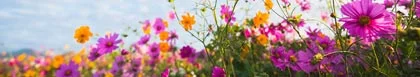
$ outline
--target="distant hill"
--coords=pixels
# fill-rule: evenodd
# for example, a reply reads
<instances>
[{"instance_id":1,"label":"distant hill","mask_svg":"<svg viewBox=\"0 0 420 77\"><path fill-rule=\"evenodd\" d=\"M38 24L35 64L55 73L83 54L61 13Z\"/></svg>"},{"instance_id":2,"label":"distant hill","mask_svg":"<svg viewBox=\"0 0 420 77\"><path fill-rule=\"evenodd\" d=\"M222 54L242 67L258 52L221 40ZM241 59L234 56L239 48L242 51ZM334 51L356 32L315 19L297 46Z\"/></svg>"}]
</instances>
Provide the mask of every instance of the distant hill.
<instances>
[{"instance_id":1,"label":"distant hill","mask_svg":"<svg viewBox=\"0 0 420 77\"><path fill-rule=\"evenodd\" d=\"M0 54L0 57L4 57L17 56L24 53L28 55L35 55L35 51L33 49L27 48L23 48L21 49L9 52L8 51L6 56L1 56Z\"/></svg>"}]
</instances>

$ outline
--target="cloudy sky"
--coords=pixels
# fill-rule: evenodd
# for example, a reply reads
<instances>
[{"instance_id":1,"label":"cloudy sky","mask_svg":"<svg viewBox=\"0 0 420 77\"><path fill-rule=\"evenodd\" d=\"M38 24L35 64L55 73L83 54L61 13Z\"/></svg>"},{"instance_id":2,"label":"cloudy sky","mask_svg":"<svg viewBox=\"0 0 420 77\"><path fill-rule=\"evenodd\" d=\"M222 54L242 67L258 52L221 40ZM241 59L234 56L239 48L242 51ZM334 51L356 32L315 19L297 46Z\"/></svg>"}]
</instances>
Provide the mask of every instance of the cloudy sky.
<instances>
[{"instance_id":1,"label":"cloudy sky","mask_svg":"<svg viewBox=\"0 0 420 77\"><path fill-rule=\"evenodd\" d=\"M82 46L76 43L73 38L74 30L81 25L88 25L91 27L91 31L96 34L103 35L107 32L116 32L118 33L127 32L125 28L130 27L140 29L141 25L137 22L149 19L153 20L155 18L160 17L168 20L168 13L172 10L167 0L2 0L0 3L0 51L11 51L23 48L30 48L38 50L54 49L58 51L62 50L66 46L74 50L79 50ZM253 17L256 10L264 10L263 3L261 2L245 3L244 1L240 1L236 15L239 21L246 17ZM200 45L189 35L175 21L170 21L169 30L175 30L181 36L176 46L182 46L187 44ZM188 11L195 11L196 2L204 1L202 0L174 0L177 7L177 11L182 14ZM320 11L329 11L323 6L318 6L319 3L325 4L325 2L316 0L311 0L312 4L311 8L316 10L311 10L308 12L315 12L303 17L312 18L319 18ZM137 40L140 36L136 36L134 33L128 36L130 37L123 40L127 43L131 43ZM86 44L90 45L96 43L98 37L94 37ZM272 15L269 20L277 22L281 20L280 19ZM244 8L251 8L250 12L246 15ZM226 4L226 0L221 0L218 4ZM228 4L233 6L233 0Z\"/></svg>"}]
</instances>

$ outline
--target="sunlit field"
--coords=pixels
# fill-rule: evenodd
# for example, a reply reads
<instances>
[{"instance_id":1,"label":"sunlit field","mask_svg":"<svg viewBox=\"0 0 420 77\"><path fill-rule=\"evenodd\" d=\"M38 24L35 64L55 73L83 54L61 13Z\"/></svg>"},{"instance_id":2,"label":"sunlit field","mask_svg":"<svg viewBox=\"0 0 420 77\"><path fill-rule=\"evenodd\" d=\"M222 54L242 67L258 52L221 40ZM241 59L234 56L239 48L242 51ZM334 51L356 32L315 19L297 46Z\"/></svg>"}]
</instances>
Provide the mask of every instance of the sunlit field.
<instances>
[{"instance_id":1,"label":"sunlit field","mask_svg":"<svg viewBox=\"0 0 420 77\"><path fill-rule=\"evenodd\" d=\"M1 44L0 51L0 77L411 77L420 76L420 49L420 1L414 0L285 0L162 0L157 2L144 0L135 1L129 4L124 4L124 0L110 2L111 7L94 7L104 12L89 12L90 5L107 5L101 0L96 0L87 4L70 1L63 1L63 4L72 4L67 8L59 10L65 12L57 12L39 17L33 14L43 14L44 8L33 9L43 11L21 13L10 7L36 7L29 4L42 4L49 0L40 0L40 2L29 1L19 5L9 4L0 9L0 40ZM48 9L61 9L51 5L59 5L60 1L53 2ZM29 37L17 37L21 35L18 31L26 32ZM69 10L78 14L74 16L70 13L65 13ZM35 24L31 25L32 21L47 22ZM55 19L55 14L66 19ZM20 26L16 29L16 23L27 26ZM76 7L76 3L87 7ZM62 27L58 23L71 26Z\"/></svg>"}]
</instances>

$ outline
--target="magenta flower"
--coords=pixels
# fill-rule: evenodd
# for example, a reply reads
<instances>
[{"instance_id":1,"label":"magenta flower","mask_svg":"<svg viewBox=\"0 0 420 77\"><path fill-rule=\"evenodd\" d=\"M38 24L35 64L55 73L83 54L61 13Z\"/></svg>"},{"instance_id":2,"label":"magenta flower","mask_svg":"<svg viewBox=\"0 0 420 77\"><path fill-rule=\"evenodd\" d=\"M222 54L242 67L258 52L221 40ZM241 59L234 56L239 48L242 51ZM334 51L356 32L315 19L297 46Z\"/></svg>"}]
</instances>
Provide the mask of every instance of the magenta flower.
<instances>
[{"instance_id":1,"label":"magenta flower","mask_svg":"<svg viewBox=\"0 0 420 77\"><path fill-rule=\"evenodd\" d=\"M295 51L290 50L286 50L286 48L284 47L279 47L271 49L271 60L275 67L283 71L288 67L292 69L294 71L300 71L301 69L297 64L299 61L298 56L293 52Z\"/></svg>"},{"instance_id":2,"label":"magenta flower","mask_svg":"<svg viewBox=\"0 0 420 77\"><path fill-rule=\"evenodd\" d=\"M299 4L301 6L301 10L304 11L306 11L310 9L310 7L311 7L309 2L303 2Z\"/></svg>"},{"instance_id":3,"label":"magenta flower","mask_svg":"<svg viewBox=\"0 0 420 77\"><path fill-rule=\"evenodd\" d=\"M89 53L88 59L91 61L93 61L97 59L98 58L103 55L101 52L100 53L98 48L92 48L90 52Z\"/></svg>"},{"instance_id":4,"label":"magenta flower","mask_svg":"<svg viewBox=\"0 0 420 77\"><path fill-rule=\"evenodd\" d=\"M420 18L420 2L416 2L415 11L415 15L416 13L417 18Z\"/></svg>"},{"instance_id":5,"label":"magenta flower","mask_svg":"<svg viewBox=\"0 0 420 77\"><path fill-rule=\"evenodd\" d=\"M147 43L150 39L150 35L145 35L141 37L137 42L138 45L143 45Z\"/></svg>"},{"instance_id":6,"label":"magenta flower","mask_svg":"<svg viewBox=\"0 0 420 77\"><path fill-rule=\"evenodd\" d=\"M399 2L399 5L404 6L409 6L411 4L411 0L399 0L398 4ZM397 1L398 0L396 0L396 1Z\"/></svg>"},{"instance_id":7,"label":"magenta flower","mask_svg":"<svg viewBox=\"0 0 420 77\"><path fill-rule=\"evenodd\" d=\"M79 77L81 76L79 71L78 70L79 65L78 67L78 65L71 61L69 64L62 64L59 69L55 72L55 75L58 77Z\"/></svg>"},{"instance_id":8,"label":"magenta flower","mask_svg":"<svg viewBox=\"0 0 420 77\"><path fill-rule=\"evenodd\" d=\"M149 50L147 53L148 53L151 58L152 56L152 59L156 59L159 58L160 52L159 45L156 43L154 43L150 45Z\"/></svg>"},{"instance_id":9,"label":"magenta flower","mask_svg":"<svg viewBox=\"0 0 420 77\"><path fill-rule=\"evenodd\" d=\"M225 73L224 69L217 66L215 66L212 71L212 77L225 77L226 76Z\"/></svg>"},{"instance_id":10,"label":"magenta flower","mask_svg":"<svg viewBox=\"0 0 420 77\"><path fill-rule=\"evenodd\" d=\"M396 0L384 0L384 5L388 8L392 7L394 4Z\"/></svg>"},{"instance_id":11,"label":"magenta flower","mask_svg":"<svg viewBox=\"0 0 420 77\"><path fill-rule=\"evenodd\" d=\"M180 57L185 59L186 58L189 62L194 63L195 63L195 59L199 56L199 53L196 53L196 50L190 46L185 46L181 48L180 51L179 55L182 56Z\"/></svg>"},{"instance_id":12,"label":"magenta flower","mask_svg":"<svg viewBox=\"0 0 420 77\"><path fill-rule=\"evenodd\" d=\"M169 16L170 21L171 20L174 20L175 18L175 12L171 11L170 11L168 16Z\"/></svg>"},{"instance_id":13,"label":"magenta flower","mask_svg":"<svg viewBox=\"0 0 420 77\"><path fill-rule=\"evenodd\" d=\"M185 46L180 49L180 53L179 53L181 57L182 58L186 58L194 56L195 50L195 49L189 46Z\"/></svg>"},{"instance_id":14,"label":"magenta flower","mask_svg":"<svg viewBox=\"0 0 420 77\"><path fill-rule=\"evenodd\" d=\"M127 55L129 53L126 49L122 49L121 51L121 55Z\"/></svg>"},{"instance_id":15,"label":"magenta flower","mask_svg":"<svg viewBox=\"0 0 420 77\"><path fill-rule=\"evenodd\" d=\"M161 73L161 77L169 77L170 71L170 70L171 69L167 68Z\"/></svg>"},{"instance_id":16,"label":"magenta flower","mask_svg":"<svg viewBox=\"0 0 420 77\"><path fill-rule=\"evenodd\" d=\"M291 3L287 0L281 0L285 5L289 5Z\"/></svg>"},{"instance_id":17,"label":"magenta flower","mask_svg":"<svg viewBox=\"0 0 420 77\"><path fill-rule=\"evenodd\" d=\"M104 36L106 37L99 38L98 43L97 45L100 53L105 53L103 54L108 53L109 53L118 48L117 44L121 43L123 41L120 39L117 40L118 36L118 34L114 33L112 34Z\"/></svg>"},{"instance_id":18,"label":"magenta flower","mask_svg":"<svg viewBox=\"0 0 420 77\"><path fill-rule=\"evenodd\" d=\"M220 11L222 15L222 16L224 19L224 21L230 25L232 25L232 21L235 21L237 19L233 16L234 14L234 13L231 9L230 11L230 6L224 4L222 5L221 6L221 11Z\"/></svg>"},{"instance_id":19,"label":"magenta flower","mask_svg":"<svg viewBox=\"0 0 420 77\"><path fill-rule=\"evenodd\" d=\"M248 29L244 29L244 34L245 38L250 38L252 33L251 30L252 29L246 28Z\"/></svg>"},{"instance_id":20,"label":"magenta flower","mask_svg":"<svg viewBox=\"0 0 420 77\"><path fill-rule=\"evenodd\" d=\"M171 31L170 30L170 35L168 39L168 41L171 41L173 45L174 43L175 45L175 42L178 38L178 36L175 30Z\"/></svg>"},{"instance_id":21,"label":"magenta flower","mask_svg":"<svg viewBox=\"0 0 420 77\"><path fill-rule=\"evenodd\" d=\"M155 34L158 34L162 31L164 31L166 27L165 26L164 22L162 18L156 18L154 24L153 25L154 31L155 29Z\"/></svg>"},{"instance_id":22,"label":"magenta flower","mask_svg":"<svg viewBox=\"0 0 420 77\"><path fill-rule=\"evenodd\" d=\"M365 43L369 43L381 38L381 36L385 36L394 34L396 29L394 24L393 17L394 15L386 11L384 5L382 5L374 3L373 4L371 0L363 0L359 1L355 1L351 3L348 3L342 6L341 10L344 15L349 17L347 17L341 18L340 21L344 22L343 27L348 30L350 36L357 37L363 40L362 42Z\"/></svg>"}]
</instances>

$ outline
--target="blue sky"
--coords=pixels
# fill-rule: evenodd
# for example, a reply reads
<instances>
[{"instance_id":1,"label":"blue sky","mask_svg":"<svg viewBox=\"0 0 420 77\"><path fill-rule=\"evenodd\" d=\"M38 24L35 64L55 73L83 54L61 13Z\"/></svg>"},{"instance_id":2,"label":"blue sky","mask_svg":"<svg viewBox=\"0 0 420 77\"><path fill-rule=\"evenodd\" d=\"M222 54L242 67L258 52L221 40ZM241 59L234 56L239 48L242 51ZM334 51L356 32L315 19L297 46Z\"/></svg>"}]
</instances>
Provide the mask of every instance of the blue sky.
<instances>
[{"instance_id":1,"label":"blue sky","mask_svg":"<svg viewBox=\"0 0 420 77\"><path fill-rule=\"evenodd\" d=\"M10 51L25 48L30 48L40 50L53 49L60 52L66 46L73 50L79 50L82 46L76 43L73 38L74 30L81 25L88 25L91 27L91 31L102 36L107 32L115 32L120 33L124 31L128 26L140 29L141 25L137 22L148 19L152 20L157 17L168 19L167 15L171 8L167 0L1 0L0 5L0 51ZM261 2L246 4L242 1L240 1L236 15L239 21L246 17L252 17L256 10L265 10ZM177 43L177 46L182 46L188 44L192 44L199 48L201 44L200 44L188 34L177 24L175 19L175 21L170 22L169 30L176 30L180 37ZM204 0L175 0L178 12L182 14L188 11L194 12L195 3ZM312 18L319 18L319 9L327 11L326 6L316 6L320 3L325 4L317 0L312 0L312 9L317 9L308 11L311 12L317 12L303 17ZM132 43L137 40L140 36L135 36L132 34L127 38L123 40L127 43ZM270 20L276 22L280 21L280 18L271 15ZM245 8L245 7L253 9L248 13L252 15L245 15L245 10L240 8ZM87 44L90 45L96 43L97 37L90 40ZM226 0L222 0L218 4L225 4ZM233 1L228 4L232 6ZM201 20L197 19L199 24Z\"/></svg>"}]
</instances>

